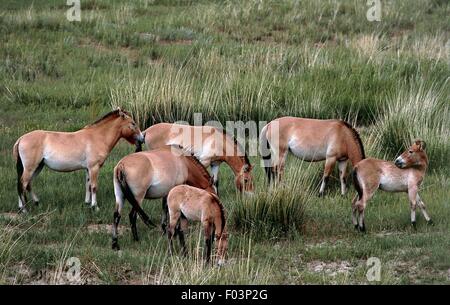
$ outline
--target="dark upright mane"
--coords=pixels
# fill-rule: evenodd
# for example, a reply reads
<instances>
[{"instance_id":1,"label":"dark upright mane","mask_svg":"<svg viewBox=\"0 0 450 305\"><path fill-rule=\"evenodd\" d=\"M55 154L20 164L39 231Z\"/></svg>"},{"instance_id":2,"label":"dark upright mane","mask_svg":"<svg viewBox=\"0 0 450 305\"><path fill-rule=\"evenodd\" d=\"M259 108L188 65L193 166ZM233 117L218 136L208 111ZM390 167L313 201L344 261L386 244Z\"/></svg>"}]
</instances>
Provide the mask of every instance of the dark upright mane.
<instances>
[{"instance_id":1,"label":"dark upright mane","mask_svg":"<svg viewBox=\"0 0 450 305\"><path fill-rule=\"evenodd\" d=\"M355 140L357 141L362 157L362 159L365 159L365 153L363 144L359 134L355 128L352 125L345 121L341 120L341 123L351 131Z\"/></svg>"},{"instance_id":2,"label":"dark upright mane","mask_svg":"<svg viewBox=\"0 0 450 305\"><path fill-rule=\"evenodd\" d=\"M85 126L85 128L94 126L99 124L99 123L114 117L115 118L119 116L121 112L131 117L131 114L126 111L117 109L106 114L102 117L98 119L94 122Z\"/></svg>"}]
</instances>

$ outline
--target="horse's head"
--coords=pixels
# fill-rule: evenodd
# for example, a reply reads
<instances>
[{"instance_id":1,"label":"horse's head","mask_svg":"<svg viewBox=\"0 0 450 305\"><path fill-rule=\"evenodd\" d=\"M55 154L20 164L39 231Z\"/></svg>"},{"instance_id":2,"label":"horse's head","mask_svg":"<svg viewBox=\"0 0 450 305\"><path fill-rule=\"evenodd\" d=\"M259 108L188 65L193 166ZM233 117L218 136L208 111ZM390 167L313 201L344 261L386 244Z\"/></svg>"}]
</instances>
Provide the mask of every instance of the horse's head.
<instances>
[{"instance_id":1,"label":"horse's head","mask_svg":"<svg viewBox=\"0 0 450 305\"><path fill-rule=\"evenodd\" d=\"M225 264L225 261L228 248L228 234L226 229L216 241L216 248L217 264L220 266Z\"/></svg>"},{"instance_id":2,"label":"horse's head","mask_svg":"<svg viewBox=\"0 0 450 305\"><path fill-rule=\"evenodd\" d=\"M427 144L423 140L417 139L412 145L395 160L395 165L400 168L419 167L427 166L428 160L425 150Z\"/></svg>"},{"instance_id":3,"label":"horse's head","mask_svg":"<svg viewBox=\"0 0 450 305\"><path fill-rule=\"evenodd\" d=\"M119 116L121 119L121 137L127 140L129 143L134 144L138 147L144 142L144 137L141 131L129 113L119 108L118 110Z\"/></svg>"},{"instance_id":4,"label":"horse's head","mask_svg":"<svg viewBox=\"0 0 450 305\"><path fill-rule=\"evenodd\" d=\"M254 190L253 178L251 173L252 167L250 164L244 164L238 175L236 175L235 181L236 187L240 192L244 192L250 194L252 194Z\"/></svg>"}]
</instances>

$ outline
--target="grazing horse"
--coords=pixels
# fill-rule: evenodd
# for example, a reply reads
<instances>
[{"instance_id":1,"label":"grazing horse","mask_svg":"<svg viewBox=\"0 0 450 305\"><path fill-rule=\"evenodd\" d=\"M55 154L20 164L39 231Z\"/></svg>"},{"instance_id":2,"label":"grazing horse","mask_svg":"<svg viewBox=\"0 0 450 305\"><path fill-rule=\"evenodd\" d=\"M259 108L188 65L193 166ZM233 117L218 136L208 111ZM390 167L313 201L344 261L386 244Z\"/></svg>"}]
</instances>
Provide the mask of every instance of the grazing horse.
<instances>
[{"instance_id":1,"label":"grazing horse","mask_svg":"<svg viewBox=\"0 0 450 305\"><path fill-rule=\"evenodd\" d=\"M159 123L150 127L143 132L145 137L145 142L148 149L153 149L168 145L179 145L197 157L202 164L206 167L211 166L211 171L216 189L218 190L218 177L219 167L222 162L227 163L232 170L235 176L235 184L237 189L241 192L245 192L252 193L254 188L253 181L251 173L252 167L245 152L238 144L233 137L222 130L209 126L195 126L166 123Z\"/></svg>"},{"instance_id":2,"label":"grazing horse","mask_svg":"<svg viewBox=\"0 0 450 305\"><path fill-rule=\"evenodd\" d=\"M19 198L19 211L26 212L26 200L25 190L29 191L36 206L39 201L31 186L32 179L36 177L46 164L52 170L63 172L68 172L82 169L86 169L86 191L85 202L94 209L98 209L96 200L97 182L99 171L109 154L121 137L138 146L138 143L143 142L143 136L140 130L128 112L124 111L119 108L107 114L95 122L75 132L60 132L37 130L28 133L20 137L14 145L13 153L16 163L18 178L17 186Z\"/></svg>"},{"instance_id":3,"label":"grazing horse","mask_svg":"<svg viewBox=\"0 0 450 305\"><path fill-rule=\"evenodd\" d=\"M354 167L353 174L353 181L358 194L355 197L352 202L352 221L356 229L365 232L364 213L365 207L377 189L379 189L390 192L407 192L409 198L411 210L411 224L415 228L416 221L416 206L418 205L422 212L424 217L429 224L433 223L426 210L425 205L418 193L418 189L422 182L428 165L428 159L425 150L426 145L424 141L420 140L415 140L408 150L404 152L393 162L370 158L361 161Z\"/></svg>"},{"instance_id":4,"label":"grazing horse","mask_svg":"<svg viewBox=\"0 0 450 305\"><path fill-rule=\"evenodd\" d=\"M210 261L212 243L216 238L216 254L218 258L218 264L221 265L224 263L228 245L228 234L225 226L226 222L224 209L217 195L208 191L186 185L178 185L169 192L167 201L169 212L169 225L168 230L169 248L171 255L173 252L173 245L172 238L175 233L176 226L180 221L180 229L177 233L185 256L187 252L184 236L184 231L187 227L187 220L200 221L203 226L205 241L205 248L204 257L207 263Z\"/></svg>"},{"instance_id":5,"label":"grazing horse","mask_svg":"<svg viewBox=\"0 0 450 305\"><path fill-rule=\"evenodd\" d=\"M334 167L337 161L340 173L341 193L345 195L346 189L347 163L349 159L354 166L365 157L363 145L358 133L351 125L341 120L323 120L289 117L281 117L270 122L261 130L260 137L260 151L264 161L264 165L269 184L276 176L279 181L284 171L285 160L289 151L302 160L310 162L326 160L325 164L325 168L320 188L319 195L323 195L325 186Z\"/></svg>"},{"instance_id":6,"label":"grazing horse","mask_svg":"<svg viewBox=\"0 0 450 305\"><path fill-rule=\"evenodd\" d=\"M211 192L215 192L214 188L211 183L212 179L205 167L193 156L187 156L180 148L173 146L167 146L154 150L134 153L127 156L120 160L114 169L114 190L116 201L113 226L112 239L112 249L119 250L118 237L117 233L125 198L132 204L132 209L129 215L134 240L139 240L137 232L136 222L137 212L147 226L155 226L141 207L142 203L145 198L150 199L163 198L163 207L162 228L165 233L168 214L167 205L167 196L170 190L174 187L181 184L188 184Z\"/></svg>"}]
</instances>

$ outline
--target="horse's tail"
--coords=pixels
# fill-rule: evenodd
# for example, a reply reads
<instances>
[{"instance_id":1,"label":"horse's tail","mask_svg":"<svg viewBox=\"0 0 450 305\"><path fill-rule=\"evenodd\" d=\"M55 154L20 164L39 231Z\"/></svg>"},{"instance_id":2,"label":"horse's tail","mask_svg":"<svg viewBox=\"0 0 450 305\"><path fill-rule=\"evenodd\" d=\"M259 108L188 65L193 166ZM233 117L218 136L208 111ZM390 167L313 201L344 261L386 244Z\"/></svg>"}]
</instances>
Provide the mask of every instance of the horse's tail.
<instances>
[{"instance_id":1,"label":"horse's tail","mask_svg":"<svg viewBox=\"0 0 450 305\"><path fill-rule=\"evenodd\" d=\"M17 179L17 190L19 195L20 195L24 192L21 179L23 174L24 169L22 160L21 159L19 151L19 145L20 139L18 139L14 145L13 148L13 156L16 161Z\"/></svg>"},{"instance_id":2,"label":"horse's tail","mask_svg":"<svg viewBox=\"0 0 450 305\"><path fill-rule=\"evenodd\" d=\"M261 129L261 131L259 139L260 151L260 153L262 157L264 165L264 169L269 183L271 182L272 173L271 152L271 147L266 135L268 124Z\"/></svg>"},{"instance_id":3,"label":"horse's tail","mask_svg":"<svg viewBox=\"0 0 450 305\"><path fill-rule=\"evenodd\" d=\"M353 183L356 190L358 194L359 200L361 199L363 195L363 191L361 187L360 183L358 179L357 171L357 167L355 167L352 172L353 179Z\"/></svg>"},{"instance_id":4,"label":"horse's tail","mask_svg":"<svg viewBox=\"0 0 450 305\"><path fill-rule=\"evenodd\" d=\"M151 221L149 217L141 207L135 198L135 197L130 188L127 182L125 171L122 165L119 165L116 172L116 178L119 183L121 190L126 198L137 212L145 224L149 227L153 226L156 227L156 225Z\"/></svg>"},{"instance_id":5,"label":"horse's tail","mask_svg":"<svg viewBox=\"0 0 450 305\"><path fill-rule=\"evenodd\" d=\"M345 126L347 131L350 136L350 148L348 152L348 156L350 160L352 163L352 167L356 167L354 166L360 161L364 159L365 159L365 152L363 144L360 136L356 129L350 124L349 123L345 121L341 121L344 126Z\"/></svg>"}]
</instances>

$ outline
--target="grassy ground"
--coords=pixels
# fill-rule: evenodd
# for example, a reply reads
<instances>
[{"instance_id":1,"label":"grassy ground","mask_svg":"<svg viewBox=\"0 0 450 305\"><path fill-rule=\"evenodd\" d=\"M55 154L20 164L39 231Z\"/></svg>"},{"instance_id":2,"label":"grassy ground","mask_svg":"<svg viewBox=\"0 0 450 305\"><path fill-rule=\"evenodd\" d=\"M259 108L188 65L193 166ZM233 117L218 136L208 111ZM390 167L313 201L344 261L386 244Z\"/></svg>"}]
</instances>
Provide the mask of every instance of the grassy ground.
<instances>
[{"instance_id":1,"label":"grassy ground","mask_svg":"<svg viewBox=\"0 0 450 305\"><path fill-rule=\"evenodd\" d=\"M367 22L365 1L131 1L81 0L81 23L69 23L65 17L65 1L55 0L3 1L0 5L0 169L0 283L58 283L66 281L67 259L74 256L80 258L83 283L324 283L367 283L368 257L378 257L381 261L381 283L387 284L450 283L449 197L450 125L449 114L450 5L445 1L432 0L383 2L381 22ZM290 158L284 186L277 190L266 190L262 168L255 166L256 197L241 200L233 188L231 171L224 165L221 171L221 198L227 210L231 230L229 264L222 268L203 268L198 254L202 246L198 226L192 225L189 237L191 257L187 259L167 256L167 242L160 232L149 230L139 223L141 242L133 243L127 217L122 219L121 253L110 251L110 230L114 201L112 183L112 169L119 159L134 149L123 142L112 153L100 172L99 212L95 213L84 206L84 172L62 174L44 170L34 184L42 203L26 216L15 215L17 205L15 165L11 156L12 145L19 136L34 129L75 131L119 104L132 111L142 128L159 121L192 120L193 112L202 112L204 120L269 120L282 115L346 119L357 125L369 156L391 159L414 137L422 137L428 144L430 167L421 194L436 225L428 227L420 214L416 232L409 225L409 205L404 194L376 193L367 210L367 234L354 233L350 218L350 202L355 193L352 187L346 196L340 196L337 179L333 179L325 198L316 197L323 163L309 164ZM147 201L144 206L156 222L161 210L159 201ZM260 208L267 202L276 206L269 215ZM259 164L258 158L251 158L252 164Z\"/></svg>"}]
</instances>

